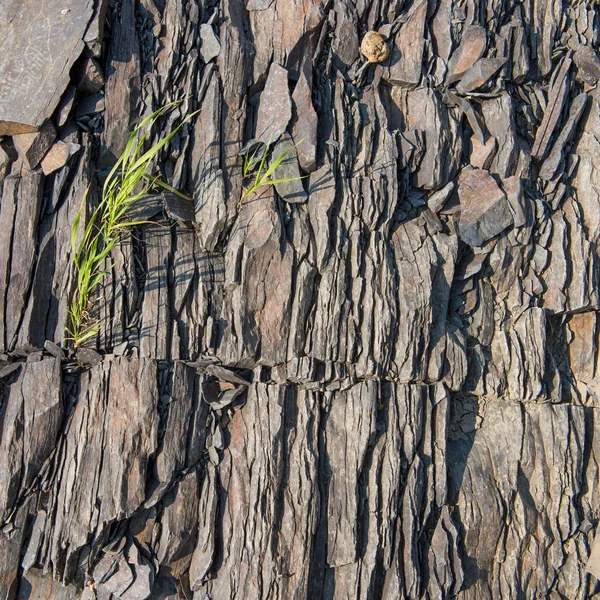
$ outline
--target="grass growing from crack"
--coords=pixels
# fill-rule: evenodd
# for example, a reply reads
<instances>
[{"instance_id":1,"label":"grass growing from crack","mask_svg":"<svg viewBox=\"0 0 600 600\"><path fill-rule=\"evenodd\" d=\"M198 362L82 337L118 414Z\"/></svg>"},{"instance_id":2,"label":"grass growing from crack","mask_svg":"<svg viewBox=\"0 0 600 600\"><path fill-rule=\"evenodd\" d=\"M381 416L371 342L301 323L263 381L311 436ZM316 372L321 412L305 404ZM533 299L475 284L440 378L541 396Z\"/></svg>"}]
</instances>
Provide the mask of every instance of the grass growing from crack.
<instances>
[{"instance_id":1,"label":"grass growing from crack","mask_svg":"<svg viewBox=\"0 0 600 600\"><path fill-rule=\"evenodd\" d=\"M303 140L283 152L273 160L267 168L265 168L266 160L270 150L271 142L265 144L264 152L256 170L253 180L245 190L240 200L240 204L258 189L264 186L270 186L302 179L302 176L298 176L286 178L274 179L272 177L274 173L291 151L295 149ZM251 155L249 153L244 156L243 173L243 178L245 179L250 176L254 168L256 156L259 149L258 147Z\"/></svg>"},{"instance_id":2,"label":"grass growing from crack","mask_svg":"<svg viewBox=\"0 0 600 600\"><path fill-rule=\"evenodd\" d=\"M128 219L128 215L133 206L156 185L182 196L183 195L149 173L153 161L159 152L181 128L182 123L145 152L144 147L148 133L158 118L167 110L181 101L176 101L161 108L142 120L129 137L125 149L110 172L103 186L101 199L85 227L81 240L77 242L83 208L87 197L86 193L72 226L71 241L76 277L76 288L69 308L69 323L66 329L67 334L77 347L95 336L99 329L99 323L90 316L90 301L92 294L112 267L107 261L122 232L145 222Z\"/></svg>"}]
</instances>

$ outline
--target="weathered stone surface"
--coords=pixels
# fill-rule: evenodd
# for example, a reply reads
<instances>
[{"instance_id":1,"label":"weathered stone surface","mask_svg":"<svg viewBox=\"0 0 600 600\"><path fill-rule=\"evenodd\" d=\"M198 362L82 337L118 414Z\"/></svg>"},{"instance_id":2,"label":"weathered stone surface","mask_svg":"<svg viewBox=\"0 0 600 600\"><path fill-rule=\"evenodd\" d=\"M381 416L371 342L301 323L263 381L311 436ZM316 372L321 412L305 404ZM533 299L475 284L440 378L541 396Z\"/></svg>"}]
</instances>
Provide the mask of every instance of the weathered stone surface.
<instances>
[{"instance_id":1,"label":"weathered stone surface","mask_svg":"<svg viewBox=\"0 0 600 600\"><path fill-rule=\"evenodd\" d=\"M599 359L600 121L597 91L567 64L570 50L597 40L598 19L590 3L455 3L426 3L227 0L216 3L124 1L111 4L102 65L106 64L104 133L85 132L55 111L61 142L81 145L81 154L50 177L24 169L9 139L0 140L6 155L0 215L0 414L33 398L34 421L9 418L1 477L12 491L1 498L10 513L0 527L0 599L41 594L80 600L208 598L219 599L358 598L594 598L596 583L585 571L600 507L598 449ZM161 152L156 167L165 182L194 199L194 227L189 226L190 206L159 193L144 198L132 213L151 221L122 236L110 257L110 269L91 306L101 328L93 349L96 366L80 365L63 332L74 283L70 230L86 193L83 221L98 202L103 176L139 119L175 98L184 99L149 132L148 145L200 108ZM297 159L309 173L306 203L286 203L270 185L242 202L242 149L256 133L258 115L275 121L287 144L308 138ZM464 96L445 78L448 63L476 53L477 59L508 59L485 86ZM359 57L359 41L366 30L378 30L406 52L398 63L366 67ZM288 71L277 88L291 108L276 116L264 99L271 66ZM205 64L200 24L215 28L221 52ZM503 222L514 224L477 246L461 242L465 222L478 243ZM464 211L468 177L485 179L469 191L480 214ZM550 179L538 177L555 148L563 148ZM39 383L48 361L56 361L57 386ZM35 437L35 458L21 461L19 447ZM485 26L486 47L479 32L468 47L468 30ZM582 84L589 108L576 118ZM43 420L56 417L56 400L62 409L59 429ZM99 56L97 30L87 54ZM386 77L395 66L399 85ZM469 162L490 168L472 171Z\"/></svg>"},{"instance_id":2,"label":"weathered stone surface","mask_svg":"<svg viewBox=\"0 0 600 600\"><path fill-rule=\"evenodd\" d=\"M256 128L256 138L266 144L275 143L286 129L292 115L292 104L289 91L287 70L280 65L273 63L270 68L264 90L261 95Z\"/></svg>"},{"instance_id":3,"label":"weathered stone surface","mask_svg":"<svg viewBox=\"0 0 600 600\"><path fill-rule=\"evenodd\" d=\"M132 110L138 103L141 84L140 75L140 42L136 35L135 2L131 0L124 0L118 7L119 11L111 32L111 40L107 57L113 71L108 74L105 90L105 113L104 117L105 127L102 139L104 145L99 163L101 167L105 169L110 168L123 151L132 128Z\"/></svg>"},{"instance_id":4,"label":"weathered stone surface","mask_svg":"<svg viewBox=\"0 0 600 600\"><path fill-rule=\"evenodd\" d=\"M0 458L4 467L0 473L0 523L5 522L25 493L34 483L44 463L54 450L64 415L64 409L61 397L61 382L60 361L53 359L46 359L39 362L26 364L21 367L18 377L9 387L9 392L0 412Z\"/></svg>"},{"instance_id":5,"label":"weathered stone surface","mask_svg":"<svg viewBox=\"0 0 600 600\"><path fill-rule=\"evenodd\" d=\"M458 194L460 201L460 209L459 236L467 243L472 246L480 246L490 239L494 237L514 223L507 200L505 195L489 172L479 169L472 169L460 183L458 189Z\"/></svg>"},{"instance_id":6,"label":"weathered stone surface","mask_svg":"<svg viewBox=\"0 0 600 600\"><path fill-rule=\"evenodd\" d=\"M434 90L422 88L406 91L399 87L392 90L392 98L404 116L406 129L410 132L422 132L424 148L419 158L414 158L411 165L412 179L416 187L427 189L437 189L446 185L450 180L454 178L458 169L462 147L461 139L458 135L458 117L442 101L440 95Z\"/></svg>"},{"instance_id":7,"label":"weathered stone surface","mask_svg":"<svg viewBox=\"0 0 600 600\"><path fill-rule=\"evenodd\" d=\"M15 600L80 600L81 596L81 591L77 586L73 585L65 586L49 577L45 576L41 569L28 569L24 573L20 583L18 595Z\"/></svg>"},{"instance_id":8,"label":"weathered stone surface","mask_svg":"<svg viewBox=\"0 0 600 600\"><path fill-rule=\"evenodd\" d=\"M40 3L33 0L7 0L3 5L3 19L0 28L0 71L2 78L0 89L0 135L12 135L36 131L51 116L69 82L69 69L84 49L83 37L91 18L94 4L93 0L65 0L60 5Z\"/></svg>"}]
</instances>

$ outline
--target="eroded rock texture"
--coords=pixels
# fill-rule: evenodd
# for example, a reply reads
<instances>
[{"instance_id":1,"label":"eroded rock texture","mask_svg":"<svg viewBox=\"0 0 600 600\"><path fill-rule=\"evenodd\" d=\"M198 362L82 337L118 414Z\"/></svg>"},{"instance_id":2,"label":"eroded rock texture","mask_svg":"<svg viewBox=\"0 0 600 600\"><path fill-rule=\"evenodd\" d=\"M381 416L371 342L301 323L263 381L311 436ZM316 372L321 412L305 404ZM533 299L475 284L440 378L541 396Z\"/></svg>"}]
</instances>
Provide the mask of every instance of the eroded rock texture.
<instances>
[{"instance_id":1,"label":"eroded rock texture","mask_svg":"<svg viewBox=\"0 0 600 600\"><path fill-rule=\"evenodd\" d=\"M86 47L47 129L1 139L0 161L0 600L280 599L580 599L598 597L599 585L585 568L600 517L599 355L600 121L598 25L593 5L575 1L335 0L123 0L86 4L93 19L79 46ZM103 179L138 120L174 99L183 99L150 135L156 140L198 109L156 161L164 181L194 198L187 205L169 194L150 196L138 209L144 224L123 236L91 307L101 326L91 349L72 354L64 333L74 281L71 228L87 189L84 219L99 200ZM279 172L303 179L260 189L245 198L241 151L253 140L276 148L290 150ZM380 64L366 64L358 49L366 30L378 30L390 46L390 58Z\"/></svg>"}]
</instances>

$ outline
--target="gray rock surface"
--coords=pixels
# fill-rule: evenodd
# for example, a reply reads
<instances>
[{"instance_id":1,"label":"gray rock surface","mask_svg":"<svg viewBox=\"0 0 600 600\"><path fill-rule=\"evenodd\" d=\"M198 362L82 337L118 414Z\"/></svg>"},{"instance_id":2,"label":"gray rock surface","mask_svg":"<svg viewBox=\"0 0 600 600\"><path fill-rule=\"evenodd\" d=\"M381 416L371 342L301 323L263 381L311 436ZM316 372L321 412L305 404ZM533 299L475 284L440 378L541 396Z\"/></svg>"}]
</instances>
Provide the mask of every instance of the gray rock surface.
<instances>
[{"instance_id":1,"label":"gray rock surface","mask_svg":"<svg viewBox=\"0 0 600 600\"><path fill-rule=\"evenodd\" d=\"M212 2L127 0L95 4L85 52L105 68L104 113L77 125L72 108L83 99L74 78L54 123L61 143L81 145L80 152L48 176L20 161L13 138L0 139L0 470L0 599L266 599L598 599L594 548L599 516L600 273L600 95L595 86L598 17L590 3L417 2L236 0ZM64 332L74 286L71 228L85 195L81 219L86 222L100 197L103 178L141 118L176 98L184 99L148 133L151 144L196 111L158 158L155 171L194 202L151 193L136 209L149 222L123 235L110 256L110 269L90 304L100 330L79 360ZM285 202L289 190L262 187L243 201L242 149L260 131L298 146L290 172L307 174L301 203ZM364 67L357 45L367 29L380 30L390 42L390 61ZM202 56L206 27L212 27L221 51L206 63ZM473 79L481 88L459 87L476 63ZM106 44L101 44L101 11L107 10ZM489 76L481 67L507 59Z\"/></svg>"},{"instance_id":2,"label":"gray rock surface","mask_svg":"<svg viewBox=\"0 0 600 600\"><path fill-rule=\"evenodd\" d=\"M0 26L0 71L2 78L0 89L0 135L11 135L34 132L50 118L69 82L69 70L84 48L83 38L93 14L94 0L62 0L59 7L56 3L38 2L34 0L7 0L2 5L3 17Z\"/></svg>"}]
</instances>

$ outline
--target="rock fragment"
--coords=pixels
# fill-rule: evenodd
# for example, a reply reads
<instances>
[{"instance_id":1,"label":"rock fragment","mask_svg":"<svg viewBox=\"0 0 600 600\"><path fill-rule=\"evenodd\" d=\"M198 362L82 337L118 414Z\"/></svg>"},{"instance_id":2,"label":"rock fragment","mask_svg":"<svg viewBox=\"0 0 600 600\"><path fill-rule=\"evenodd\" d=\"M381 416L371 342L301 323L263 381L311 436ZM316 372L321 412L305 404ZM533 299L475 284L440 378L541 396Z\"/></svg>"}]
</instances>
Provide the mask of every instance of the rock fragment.
<instances>
[{"instance_id":1,"label":"rock fragment","mask_svg":"<svg viewBox=\"0 0 600 600\"><path fill-rule=\"evenodd\" d=\"M71 115L74 105L77 93L77 89L75 85L68 86L57 107L55 114L55 122L59 128L63 127Z\"/></svg>"},{"instance_id":2,"label":"rock fragment","mask_svg":"<svg viewBox=\"0 0 600 600\"><path fill-rule=\"evenodd\" d=\"M542 179L548 181L552 179L557 171L563 159L563 153L565 145L570 141L586 106L588 98L588 94L584 92L576 97L572 103L567 121L561 131L554 144L550 153L542 165L539 175Z\"/></svg>"},{"instance_id":3,"label":"rock fragment","mask_svg":"<svg viewBox=\"0 0 600 600\"><path fill-rule=\"evenodd\" d=\"M458 232L460 238L468 244L475 247L480 246L513 224L513 217L506 196L489 172L481 169L473 169L464 178L459 185L458 192L460 203L460 216Z\"/></svg>"},{"instance_id":4,"label":"rock fragment","mask_svg":"<svg viewBox=\"0 0 600 600\"><path fill-rule=\"evenodd\" d=\"M567 98L570 85L568 73L573 60L568 55L563 61L553 81L543 119L537 131L531 154L535 158L542 160L544 158L553 133L560 117Z\"/></svg>"},{"instance_id":5,"label":"rock fragment","mask_svg":"<svg viewBox=\"0 0 600 600\"><path fill-rule=\"evenodd\" d=\"M221 47L220 43L211 25L207 24L202 24L200 28L200 35L201 43L200 54L204 62L208 63L219 55Z\"/></svg>"},{"instance_id":6,"label":"rock fragment","mask_svg":"<svg viewBox=\"0 0 600 600\"><path fill-rule=\"evenodd\" d=\"M425 44L424 35L428 4L426 0L416 0L411 6L405 16L405 21L394 38L389 65L385 67L384 78L391 84L411 88L417 86L421 79L423 56Z\"/></svg>"},{"instance_id":7,"label":"rock fragment","mask_svg":"<svg viewBox=\"0 0 600 600\"><path fill-rule=\"evenodd\" d=\"M312 103L312 89L311 84L312 74L309 75L308 70L303 70L300 75L292 96L293 103L292 124L292 135L294 142L297 146L299 164L304 171L311 172L316 169L316 156L317 128L318 118Z\"/></svg>"},{"instance_id":8,"label":"rock fragment","mask_svg":"<svg viewBox=\"0 0 600 600\"><path fill-rule=\"evenodd\" d=\"M84 61L79 70L78 75L77 91L81 94L94 94L100 91L104 85L105 82L101 67L95 59L89 58Z\"/></svg>"},{"instance_id":9,"label":"rock fragment","mask_svg":"<svg viewBox=\"0 0 600 600\"><path fill-rule=\"evenodd\" d=\"M600 59L599 59L596 51L590 46L586 45L582 45L576 51L573 58L577 68L577 74L579 78L589 85L594 86L600 78Z\"/></svg>"},{"instance_id":10,"label":"rock fragment","mask_svg":"<svg viewBox=\"0 0 600 600\"><path fill-rule=\"evenodd\" d=\"M471 148L470 163L474 168L489 170L497 150L497 143L494 137L490 136L484 144L482 144L478 136L474 135L471 138Z\"/></svg>"},{"instance_id":11,"label":"rock fragment","mask_svg":"<svg viewBox=\"0 0 600 600\"><path fill-rule=\"evenodd\" d=\"M462 77L456 88L460 93L468 93L476 90L485 84L506 62L506 58L482 58L477 61Z\"/></svg>"},{"instance_id":12,"label":"rock fragment","mask_svg":"<svg viewBox=\"0 0 600 600\"><path fill-rule=\"evenodd\" d=\"M274 171L272 176L274 180L291 179L291 180L275 184L278 195L287 202L296 204L306 202L308 198L302 183L298 162L298 155L297 150L289 135L285 133L285 136L278 142L273 151L271 161L274 161L284 153L288 153Z\"/></svg>"},{"instance_id":13,"label":"rock fragment","mask_svg":"<svg viewBox=\"0 0 600 600\"><path fill-rule=\"evenodd\" d=\"M22 134L13 136L13 143L20 157L27 168L32 169L36 168L51 147L56 137L56 131L52 122L47 120L38 132Z\"/></svg>"},{"instance_id":14,"label":"rock fragment","mask_svg":"<svg viewBox=\"0 0 600 600\"><path fill-rule=\"evenodd\" d=\"M448 72L446 80L449 84L458 81L483 55L485 51L487 43L487 38L486 31L483 27L476 25L465 26L463 31L459 47L453 53L449 61L448 68Z\"/></svg>"},{"instance_id":15,"label":"rock fragment","mask_svg":"<svg viewBox=\"0 0 600 600\"><path fill-rule=\"evenodd\" d=\"M105 110L105 100L103 95L99 94L94 94L81 98L78 102L76 108L76 117L79 118L88 115L92 115Z\"/></svg>"},{"instance_id":16,"label":"rock fragment","mask_svg":"<svg viewBox=\"0 0 600 600\"><path fill-rule=\"evenodd\" d=\"M450 196L455 187L455 183L452 181L445 186L441 189L431 194L427 199L427 204L430 210L434 213L438 213L443 207L446 202Z\"/></svg>"},{"instance_id":17,"label":"rock fragment","mask_svg":"<svg viewBox=\"0 0 600 600\"><path fill-rule=\"evenodd\" d=\"M69 159L81 149L80 144L71 144L60 141L54 144L41 162L42 170L46 176L65 166Z\"/></svg>"},{"instance_id":18,"label":"rock fragment","mask_svg":"<svg viewBox=\"0 0 600 600\"><path fill-rule=\"evenodd\" d=\"M257 121L256 138L266 144L275 143L287 127L292 115L292 104L288 84L288 71L277 63L273 63L270 68L265 87L260 99Z\"/></svg>"}]
</instances>

